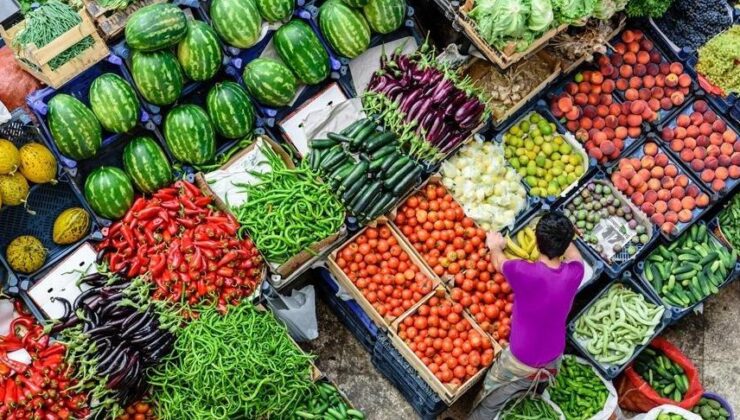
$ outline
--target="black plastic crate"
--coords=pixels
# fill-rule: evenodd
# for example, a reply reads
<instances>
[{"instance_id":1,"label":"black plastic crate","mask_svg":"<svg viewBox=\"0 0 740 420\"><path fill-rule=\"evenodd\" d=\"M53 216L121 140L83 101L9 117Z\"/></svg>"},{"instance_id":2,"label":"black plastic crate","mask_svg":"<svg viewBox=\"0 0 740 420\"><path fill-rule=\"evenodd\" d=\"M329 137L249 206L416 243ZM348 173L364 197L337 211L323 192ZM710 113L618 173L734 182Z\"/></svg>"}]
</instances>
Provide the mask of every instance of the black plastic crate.
<instances>
[{"instance_id":1,"label":"black plastic crate","mask_svg":"<svg viewBox=\"0 0 740 420\"><path fill-rule=\"evenodd\" d=\"M699 85L706 91L706 96L710 102L716 106L723 113L731 113L733 108L733 107L740 106L740 101L737 94L732 93L726 96L722 96L711 93L712 89L712 85L702 76L697 72L696 68L698 61L698 56L693 55L687 58L685 67L693 79L697 80ZM736 120L737 123L740 120Z\"/></svg>"},{"instance_id":2,"label":"black plastic crate","mask_svg":"<svg viewBox=\"0 0 740 420\"><path fill-rule=\"evenodd\" d=\"M0 284L4 292L15 296L18 292L18 280L11 271L4 259L4 256L0 256Z\"/></svg>"},{"instance_id":3,"label":"black plastic crate","mask_svg":"<svg viewBox=\"0 0 740 420\"><path fill-rule=\"evenodd\" d=\"M34 142L41 144L51 151L53 148L41 133L38 127L32 123L31 118L22 108L18 108L12 114L11 120L1 125L0 126L0 138L6 139L10 141L19 149L26 144ZM57 159L57 173L61 176L63 169Z\"/></svg>"}]
</instances>

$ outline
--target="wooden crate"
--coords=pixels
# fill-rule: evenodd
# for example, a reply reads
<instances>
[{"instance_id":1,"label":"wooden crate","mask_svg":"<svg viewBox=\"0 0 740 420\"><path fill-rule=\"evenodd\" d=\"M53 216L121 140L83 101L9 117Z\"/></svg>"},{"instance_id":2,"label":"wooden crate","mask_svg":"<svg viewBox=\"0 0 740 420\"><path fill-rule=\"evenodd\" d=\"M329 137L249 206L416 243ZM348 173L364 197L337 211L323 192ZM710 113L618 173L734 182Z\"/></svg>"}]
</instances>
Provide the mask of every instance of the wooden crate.
<instances>
[{"instance_id":1,"label":"wooden crate","mask_svg":"<svg viewBox=\"0 0 740 420\"><path fill-rule=\"evenodd\" d=\"M514 51L510 52L506 51L501 51L490 45L479 34L474 21L468 17L468 13L474 8L474 0L466 0L460 7L458 11L456 22L463 31L466 36L487 59L504 69L521 60L537 52L547 44L549 40L559 33L567 29L568 25L561 25L548 31L543 34L528 47L525 51L519 52Z\"/></svg>"},{"instance_id":2,"label":"wooden crate","mask_svg":"<svg viewBox=\"0 0 740 420\"><path fill-rule=\"evenodd\" d=\"M85 0L85 8L94 21L103 38L107 41L117 37L122 33L124 29L129 16L140 8L153 4L166 2L166 0L139 0L122 9L110 9L102 6L95 0Z\"/></svg>"},{"instance_id":3,"label":"wooden crate","mask_svg":"<svg viewBox=\"0 0 740 420\"><path fill-rule=\"evenodd\" d=\"M389 336L391 343L414 369L416 370L419 375L446 404L450 405L456 401L485 376L488 369L484 366L471 378L461 385L457 386L442 383L410 348L407 344L398 334L398 327L403 320L417 311L419 307L428 301L434 295L431 295L419 302L402 316L397 319L392 325ZM462 311L462 318L466 319L471 325L474 330L477 331L482 339L487 339L491 342L494 353L494 358L502 349L499 344L488 335L482 329L466 311ZM445 290L445 299L452 301L450 296L446 289L441 285L442 290Z\"/></svg>"},{"instance_id":4,"label":"wooden crate","mask_svg":"<svg viewBox=\"0 0 740 420\"><path fill-rule=\"evenodd\" d=\"M621 32L625 28L626 24L626 16L623 14L618 14L611 18L610 22L614 22L616 20L617 24L614 29L606 38L607 40L611 40ZM564 68L562 72L564 74L568 74L577 69L580 65L584 63L586 59L586 55L584 55L572 62L563 62L561 59L561 64ZM546 50L550 48L552 46L547 46ZM549 52L555 55L553 51ZM580 30L583 28L577 28Z\"/></svg>"},{"instance_id":5,"label":"wooden crate","mask_svg":"<svg viewBox=\"0 0 740 420\"><path fill-rule=\"evenodd\" d=\"M341 287L350 294L377 326L389 331L392 322L397 318L405 317L403 313L400 317L383 316L379 313L336 263L337 254L344 248L342 247L332 252L327 261L328 269ZM400 246L409 256L409 261L419 268L420 272L433 281L433 289L428 295L423 297L420 302L426 301L434 292L434 289L440 286L441 282L439 278L430 270L426 264L409 244L388 223L387 225ZM363 233L367 229L363 229L347 241L346 244L350 244L355 238Z\"/></svg>"},{"instance_id":6,"label":"wooden crate","mask_svg":"<svg viewBox=\"0 0 740 420\"><path fill-rule=\"evenodd\" d=\"M13 42L18 35L25 27L25 20L7 29L0 25L0 34L5 42L13 51L19 66L50 87L57 89L72 79L97 63L109 55L109 51L105 43L100 37L87 12L83 10L78 12L82 20L80 24L72 28L48 44L40 48L32 45L21 47L14 46ZM49 67L49 62L57 56L88 36L93 39L93 44L81 53L59 67L53 70ZM37 68L27 64L32 62Z\"/></svg>"}]
</instances>

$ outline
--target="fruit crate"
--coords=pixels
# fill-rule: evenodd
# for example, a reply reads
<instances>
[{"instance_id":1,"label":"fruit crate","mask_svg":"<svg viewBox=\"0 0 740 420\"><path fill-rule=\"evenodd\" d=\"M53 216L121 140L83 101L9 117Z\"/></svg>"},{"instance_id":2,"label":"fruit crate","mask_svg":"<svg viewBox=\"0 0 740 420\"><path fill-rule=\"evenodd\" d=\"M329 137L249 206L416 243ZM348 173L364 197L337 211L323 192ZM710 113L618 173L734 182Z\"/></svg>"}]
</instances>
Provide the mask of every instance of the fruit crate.
<instances>
[{"instance_id":1,"label":"fruit crate","mask_svg":"<svg viewBox=\"0 0 740 420\"><path fill-rule=\"evenodd\" d=\"M705 95L712 104L723 113L732 113L733 108L737 108L740 109L740 101L738 95L734 93L724 96L718 93L716 88L702 75L697 72L696 68L698 61L698 56L690 56L686 61L686 69L697 82L700 87L705 91ZM740 123L740 111L735 118L735 122Z\"/></svg>"},{"instance_id":2,"label":"fruit crate","mask_svg":"<svg viewBox=\"0 0 740 420\"><path fill-rule=\"evenodd\" d=\"M573 189L577 188L581 181L589 176L592 172L596 170L598 163L594 158L588 156L582 144L576 140L574 136L563 127L549 111L545 103L540 101L526 111L520 116L515 119L511 119L497 134L494 141L505 147L504 142L504 135L508 134L509 130L534 114L537 114L549 123L555 124L556 128L554 134L560 135L566 143L570 145L574 152L579 155L584 163L584 171L581 175L568 185L557 195L550 195L539 198L546 203L551 204L568 196ZM523 176L523 183L530 196L532 188ZM511 159L506 159L507 164L516 170L511 163Z\"/></svg>"},{"instance_id":3,"label":"fruit crate","mask_svg":"<svg viewBox=\"0 0 740 420\"><path fill-rule=\"evenodd\" d=\"M697 96L695 100L687 104L675 115L659 127L661 131L656 137L660 137L660 142L666 151L690 173L696 181L701 183L708 189L717 193L719 197L730 195L735 188L740 182L740 152L740 139L737 138L740 133L740 131L734 123L727 121L711 102L706 100L704 96ZM731 142L724 141L720 144L714 146L721 147L726 143L732 146L727 154L720 149L721 154L718 159L727 159L727 165L721 165L716 168L723 167L727 169L732 163L731 156L737 156L736 164L737 176L733 178L728 172L723 188L717 189L712 187L713 180L705 181L702 176L705 160L700 159L702 168L696 170L692 161L695 155L696 147L687 147L680 151L674 150L671 143L663 139L662 131L666 129L675 129L678 124L678 118L682 116L690 117L695 110L696 101L701 99L707 102L707 112L712 111L716 116L716 121L720 121L723 125L735 135L735 140ZM683 154L685 150L692 159L685 160ZM706 148L711 144L708 139ZM695 125L691 122L691 126ZM697 136L694 136L695 141Z\"/></svg>"},{"instance_id":4,"label":"fruit crate","mask_svg":"<svg viewBox=\"0 0 740 420\"><path fill-rule=\"evenodd\" d=\"M73 169L77 166L78 162L61 154L55 143L48 124L47 118L49 101L58 93L68 94L79 100L89 108L89 90L91 85L96 78L106 73L112 73L117 75L133 86L133 82L128 71L124 68L122 60L118 56L111 54L104 60L84 72L61 88L57 89L48 87L34 92L27 97L26 102L36 117L44 135L65 169ZM150 115L145 109L143 98L137 97L141 103L139 119L137 125L151 130L155 126L150 120ZM102 141L101 150L107 148L119 138L118 134L109 132L102 128Z\"/></svg>"},{"instance_id":5,"label":"fruit crate","mask_svg":"<svg viewBox=\"0 0 740 420\"><path fill-rule=\"evenodd\" d=\"M37 184L32 186L25 205L3 207L0 211L0 225L4 227L0 235L0 253L5 256L8 245L15 238L22 235L31 235L40 240L47 252L46 260L40 268L32 273L13 273L20 278L26 276L30 277L55 263L74 249L76 244L91 239L102 238L98 230L99 226L95 218L91 217L91 227L87 235L75 244L65 245L59 245L53 242L52 237L53 225L57 217L62 211L74 207L81 207L91 215L94 214L82 196L78 194L71 181L63 174L56 184Z\"/></svg>"},{"instance_id":6,"label":"fruit crate","mask_svg":"<svg viewBox=\"0 0 740 420\"><path fill-rule=\"evenodd\" d=\"M97 0L84 0L85 8L95 23L104 40L109 41L117 37L123 33L127 21L130 15L139 9L148 5L165 2L167 0L139 0L122 9L110 9L102 5Z\"/></svg>"},{"instance_id":7,"label":"fruit crate","mask_svg":"<svg viewBox=\"0 0 740 420\"><path fill-rule=\"evenodd\" d=\"M574 317L569 322L567 328L567 336L570 343L584 359L588 360L591 365L595 366L603 377L608 380L613 380L647 347L654 337L657 337L670 323L671 319L669 311L664 312L659 322L654 328L653 334L645 339L643 344L637 346L628 360L621 364L607 364L598 362L586 348L586 343L576 337L575 326L577 320L586 313L615 285L621 285L643 296L647 302L662 308L661 303L645 292L641 285L634 281L630 273L626 272L623 276L610 282L605 288L596 295L592 301L588 304Z\"/></svg>"},{"instance_id":8,"label":"fruit crate","mask_svg":"<svg viewBox=\"0 0 740 420\"><path fill-rule=\"evenodd\" d=\"M592 252L586 244L580 241L575 238L573 242L580 254L582 258L584 266L584 276L578 288L579 292L600 278L605 269L605 264L602 259ZM520 225L514 229L505 232L505 235L510 236L513 240L518 233L527 227L534 227L541 216L550 209L550 205L544 205L539 211L532 215Z\"/></svg>"},{"instance_id":9,"label":"fruit crate","mask_svg":"<svg viewBox=\"0 0 740 420\"><path fill-rule=\"evenodd\" d=\"M708 204L703 208L696 206L692 211L692 218L687 222L679 222L675 223L675 229L670 233L666 233L658 226L661 235L669 240L673 240L679 236L694 223L702 217L718 200L717 195L705 188L702 184L697 182L693 177L670 153L666 152L664 145L660 144L663 140L657 139L655 135L651 133L645 143L640 147L634 149L626 156L621 159L632 158L641 159L645 156L644 148L651 143L657 145L657 154L663 153L668 157L667 166L672 165L677 168L677 174L673 178L683 175L688 176L688 182L687 189L692 185L699 187L697 195L706 194L709 198ZM610 177L618 169L618 162L614 162L606 171ZM656 225L651 218L651 223Z\"/></svg>"},{"instance_id":10,"label":"fruit crate","mask_svg":"<svg viewBox=\"0 0 740 420\"><path fill-rule=\"evenodd\" d=\"M603 241L607 241L610 237L621 242L625 245L632 245L636 247L636 252L631 255L626 248L621 250L608 259L593 247L594 245L586 241L580 228L576 226L577 237L575 242L582 248L586 248L602 262L604 271L610 279L616 279L643 254L650 249L658 238L657 228L652 225L646 215L639 209L626 197L612 185L603 172L599 171L590 178L568 199L559 205L558 210L565 211L568 205L582 195L585 190L589 189L589 185L600 185L611 189L613 197L623 205L627 205L631 209L631 213L639 226L642 226L649 237L647 243L632 243L630 238L625 238L626 230L623 221L616 220L608 226L605 221ZM613 232L610 236L607 232ZM616 226L618 223L622 227Z\"/></svg>"},{"instance_id":11,"label":"fruit crate","mask_svg":"<svg viewBox=\"0 0 740 420\"><path fill-rule=\"evenodd\" d=\"M652 298L660 302L671 315L671 322L677 321L692 311L696 307L715 294L710 294L687 307L678 307L663 299L646 277L645 270L645 261L639 261L633 269L634 275L644 289L650 294ZM721 290L740 275L740 263L738 263L733 270L729 271L726 277L717 288ZM709 240L717 246L726 248L733 249L715 236L712 232L712 225L707 225L707 233ZM657 252L657 249L645 256L648 258ZM661 242L667 246L671 243L666 241ZM703 221L698 224L704 224Z\"/></svg>"},{"instance_id":12,"label":"fruit crate","mask_svg":"<svg viewBox=\"0 0 740 420\"><path fill-rule=\"evenodd\" d=\"M378 327L365 312L355 299L343 299L344 289L341 289L338 282L326 268L320 267L313 271L320 277L316 282L320 298L325 302L344 325L356 338L366 351L372 353L374 347L379 333Z\"/></svg>"},{"instance_id":13,"label":"fruit crate","mask_svg":"<svg viewBox=\"0 0 740 420\"><path fill-rule=\"evenodd\" d=\"M11 120L3 124L0 124L0 138L9 140L19 149L26 144L35 142L41 144L51 151L52 147L44 137L37 126L33 124L30 115L22 108L17 108L11 115ZM63 169L57 160L57 172L59 176L63 173Z\"/></svg>"},{"instance_id":14,"label":"fruit crate","mask_svg":"<svg viewBox=\"0 0 740 420\"><path fill-rule=\"evenodd\" d=\"M419 375L415 369L408 363L392 344L387 335L381 332L377 335L377 340L373 348L371 360L376 369L390 382L394 385L421 418L425 420L433 420L448 407L446 403L439 397Z\"/></svg>"},{"instance_id":15,"label":"fruit crate","mask_svg":"<svg viewBox=\"0 0 740 420\"><path fill-rule=\"evenodd\" d=\"M105 58L109 53L107 46L98 34L87 12L80 10L78 12L81 22L43 47L29 46L15 46L14 41L20 32L25 28L26 22L22 20L7 27L0 25L0 35L8 46L12 48L17 65L47 85L56 88L60 88L78 75ZM49 62L79 42L88 38L92 38L92 43L84 51L62 64L58 68L52 69Z\"/></svg>"}]
</instances>

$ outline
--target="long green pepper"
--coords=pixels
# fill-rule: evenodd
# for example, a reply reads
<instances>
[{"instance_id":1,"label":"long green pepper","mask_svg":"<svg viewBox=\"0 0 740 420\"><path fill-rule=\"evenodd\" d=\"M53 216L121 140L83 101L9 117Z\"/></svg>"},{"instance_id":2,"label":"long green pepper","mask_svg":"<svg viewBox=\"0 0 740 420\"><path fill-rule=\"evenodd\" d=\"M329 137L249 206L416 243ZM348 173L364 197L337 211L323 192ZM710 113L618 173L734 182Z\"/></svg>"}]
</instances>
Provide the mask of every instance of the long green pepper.
<instances>
[{"instance_id":1,"label":"long green pepper","mask_svg":"<svg viewBox=\"0 0 740 420\"><path fill-rule=\"evenodd\" d=\"M561 366L553 384L548 389L550 398L561 410L565 416L566 420L584 420L590 418L603 409L609 395L609 391L600 378L589 365L581 363L574 356L564 356Z\"/></svg>"},{"instance_id":2,"label":"long green pepper","mask_svg":"<svg viewBox=\"0 0 740 420\"><path fill-rule=\"evenodd\" d=\"M509 402L501 413L500 420L559 420L559 415L548 402L538 397L528 395L522 398L517 397Z\"/></svg>"}]
</instances>

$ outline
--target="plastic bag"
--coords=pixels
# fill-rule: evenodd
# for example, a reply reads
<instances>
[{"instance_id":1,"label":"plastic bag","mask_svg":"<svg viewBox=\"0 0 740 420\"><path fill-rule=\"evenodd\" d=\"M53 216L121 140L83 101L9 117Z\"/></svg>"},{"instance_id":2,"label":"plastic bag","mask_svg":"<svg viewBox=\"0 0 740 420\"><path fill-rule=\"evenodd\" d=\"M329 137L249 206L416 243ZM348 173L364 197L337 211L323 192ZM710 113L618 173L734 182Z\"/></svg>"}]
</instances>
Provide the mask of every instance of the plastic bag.
<instances>
[{"instance_id":1,"label":"plastic bag","mask_svg":"<svg viewBox=\"0 0 740 420\"><path fill-rule=\"evenodd\" d=\"M653 339L649 346L662 352L667 358L676 363L684 370L689 382L688 389L680 403L660 396L636 371L631 363L615 383L619 396L619 406L626 410L637 412L646 412L658 406L666 404L675 405L685 409L691 409L697 404L703 393L698 370L687 356L683 354L680 350L662 337Z\"/></svg>"},{"instance_id":2,"label":"plastic bag","mask_svg":"<svg viewBox=\"0 0 740 420\"><path fill-rule=\"evenodd\" d=\"M566 356L575 359L578 363L586 365L590 367L608 390L609 394L602 410L590 418L589 420L602 420L619 419L624 418L618 405L618 394L612 382L605 379L599 373L593 366L591 363L577 356ZM555 405L557 405L551 401L548 390L546 389L543 394L543 399L549 401Z\"/></svg>"},{"instance_id":3,"label":"plastic bag","mask_svg":"<svg viewBox=\"0 0 740 420\"><path fill-rule=\"evenodd\" d=\"M318 323L316 315L315 296L315 291L313 285L308 285L300 289L294 289L289 296L269 292L265 294L267 304L278 319L285 323L291 336L295 341L300 342L309 341L318 338Z\"/></svg>"},{"instance_id":4,"label":"plastic bag","mask_svg":"<svg viewBox=\"0 0 740 420\"><path fill-rule=\"evenodd\" d=\"M652 409L648 412L634 417L630 420L656 420L661 413L671 413L680 415L686 420L702 420L702 417L684 409L676 406L675 405L665 404Z\"/></svg>"},{"instance_id":5,"label":"plastic bag","mask_svg":"<svg viewBox=\"0 0 740 420\"><path fill-rule=\"evenodd\" d=\"M566 420L564 415L558 406L548 399L542 397L538 397L541 398L552 407L554 411L560 420ZM504 408L510 403L510 401L528 396L533 396L534 394L529 392L526 392L517 394L510 399L506 404ZM505 409L504 409L498 413L497 413L493 420L501 420L502 416L505 412Z\"/></svg>"},{"instance_id":6,"label":"plastic bag","mask_svg":"<svg viewBox=\"0 0 740 420\"><path fill-rule=\"evenodd\" d=\"M25 106L25 100L26 96L39 88L41 83L17 65L16 61L10 48L6 46L0 48L0 101L11 111L19 107Z\"/></svg>"}]
</instances>

